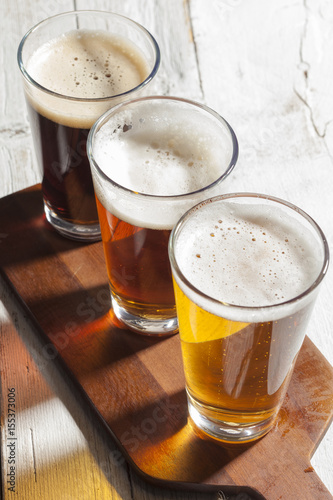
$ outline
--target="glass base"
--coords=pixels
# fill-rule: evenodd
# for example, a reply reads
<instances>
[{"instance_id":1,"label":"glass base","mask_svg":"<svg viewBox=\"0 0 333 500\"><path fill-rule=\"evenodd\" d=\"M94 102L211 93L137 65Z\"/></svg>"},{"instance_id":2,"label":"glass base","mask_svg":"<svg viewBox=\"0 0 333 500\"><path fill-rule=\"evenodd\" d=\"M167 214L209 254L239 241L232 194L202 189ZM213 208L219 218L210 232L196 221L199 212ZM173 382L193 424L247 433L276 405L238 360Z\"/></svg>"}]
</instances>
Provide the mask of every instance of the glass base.
<instances>
[{"instance_id":1,"label":"glass base","mask_svg":"<svg viewBox=\"0 0 333 500\"><path fill-rule=\"evenodd\" d=\"M167 336L172 335L178 332L178 321L177 317L167 318L160 318L156 319L151 317L136 316L130 313L118 304L114 297L111 296L112 307L115 314L119 320L132 330L139 334L157 337Z\"/></svg>"},{"instance_id":2,"label":"glass base","mask_svg":"<svg viewBox=\"0 0 333 500\"><path fill-rule=\"evenodd\" d=\"M70 239L79 241L84 242L92 242L101 240L101 233L99 224L74 224L62 219L51 210L48 206L46 202L44 202L44 209L47 221L53 226L55 230L63 236Z\"/></svg>"},{"instance_id":3,"label":"glass base","mask_svg":"<svg viewBox=\"0 0 333 500\"><path fill-rule=\"evenodd\" d=\"M270 417L260 421L245 424L240 422L234 423L223 420L223 413L219 410L205 407L193 399L187 390L188 405L189 415L196 426L207 435L215 439L225 443L247 443L258 439L262 437L270 431L274 423L277 413Z\"/></svg>"}]
</instances>

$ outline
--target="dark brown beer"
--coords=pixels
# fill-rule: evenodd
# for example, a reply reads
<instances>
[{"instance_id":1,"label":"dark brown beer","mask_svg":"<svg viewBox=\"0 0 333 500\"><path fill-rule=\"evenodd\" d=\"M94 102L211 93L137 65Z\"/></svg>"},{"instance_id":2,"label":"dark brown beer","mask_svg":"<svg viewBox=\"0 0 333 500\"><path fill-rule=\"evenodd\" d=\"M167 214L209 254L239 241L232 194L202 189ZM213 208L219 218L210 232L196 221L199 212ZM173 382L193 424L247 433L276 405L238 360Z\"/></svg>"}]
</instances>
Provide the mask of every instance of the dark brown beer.
<instances>
[{"instance_id":1,"label":"dark brown beer","mask_svg":"<svg viewBox=\"0 0 333 500\"><path fill-rule=\"evenodd\" d=\"M79 28L67 31L43 42L38 42L26 61L26 71L35 84L25 80L26 99L37 158L42 172L42 187L47 219L61 232L76 239L98 239L100 235L96 205L90 167L86 152L86 143L89 130L98 117L110 107L117 104L123 99L122 95L138 88L147 78L150 72L148 61L136 44L126 37L103 30ZM127 22L106 14L107 19L99 13L103 20L110 20L127 26ZM74 14L74 19L79 26L79 14ZM49 22L61 23L60 18Z\"/></svg>"},{"instance_id":2,"label":"dark brown beer","mask_svg":"<svg viewBox=\"0 0 333 500\"><path fill-rule=\"evenodd\" d=\"M81 224L98 224L98 219L89 163L86 152L86 139L90 130L66 126L55 122L37 112L28 102L28 109L37 159L42 168L42 188L45 199L55 214L63 219Z\"/></svg>"}]
</instances>

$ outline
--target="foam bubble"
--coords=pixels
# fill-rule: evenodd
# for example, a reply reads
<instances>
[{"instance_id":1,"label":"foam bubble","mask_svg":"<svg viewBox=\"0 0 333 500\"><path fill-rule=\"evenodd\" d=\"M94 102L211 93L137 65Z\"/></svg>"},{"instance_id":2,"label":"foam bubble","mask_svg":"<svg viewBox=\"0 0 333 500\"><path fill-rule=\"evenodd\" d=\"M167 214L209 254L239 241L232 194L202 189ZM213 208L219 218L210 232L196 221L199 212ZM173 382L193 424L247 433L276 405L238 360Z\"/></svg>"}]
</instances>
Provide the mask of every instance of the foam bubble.
<instances>
[{"instance_id":1,"label":"foam bubble","mask_svg":"<svg viewBox=\"0 0 333 500\"><path fill-rule=\"evenodd\" d=\"M221 302L246 307L264 307L285 302L298 296L308 289L319 275L322 263L322 251L318 242L308 228L276 206L261 205L257 206L229 202L209 204L199 211L189 220L178 237L176 245L177 261L184 276L198 289L207 295ZM241 320L251 321L250 317Z\"/></svg>"}]
</instances>

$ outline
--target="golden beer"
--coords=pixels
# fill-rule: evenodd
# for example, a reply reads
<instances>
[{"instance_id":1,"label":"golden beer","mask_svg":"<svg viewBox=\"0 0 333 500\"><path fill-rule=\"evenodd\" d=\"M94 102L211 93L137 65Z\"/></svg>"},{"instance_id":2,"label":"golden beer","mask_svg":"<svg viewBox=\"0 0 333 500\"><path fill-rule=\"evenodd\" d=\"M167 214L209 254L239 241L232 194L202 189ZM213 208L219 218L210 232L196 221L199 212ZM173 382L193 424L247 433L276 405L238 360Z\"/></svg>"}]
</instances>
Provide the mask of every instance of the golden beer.
<instances>
[{"instance_id":1,"label":"golden beer","mask_svg":"<svg viewBox=\"0 0 333 500\"><path fill-rule=\"evenodd\" d=\"M303 310L294 315L274 321L254 323L241 323L216 316L204 310L190 300L175 283L175 288L179 325L181 333L181 344L188 395L213 416L231 424L236 419L243 424L253 424L275 417L286 391L290 375L303 339L298 333L300 328L303 332L310 313L309 309ZM194 341L198 337L206 340ZM277 358L276 352L282 353Z\"/></svg>"},{"instance_id":2,"label":"golden beer","mask_svg":"<svg viewBox=\"0 0 333 500\"><path fill-rule=\"evenodd\" d=\"M250 441L264 435L272 426L283 401L296 360L304 338L319 284L325 274L328 262L328 249L321 231L305 214L293 213L293 209L280 200L263 198L259 201L255 195L227 195L204 202L191 210L174 229L169 243L183 360L190 414L196 425L208 434L223 441Z\"/></svg>"}]
</instances>

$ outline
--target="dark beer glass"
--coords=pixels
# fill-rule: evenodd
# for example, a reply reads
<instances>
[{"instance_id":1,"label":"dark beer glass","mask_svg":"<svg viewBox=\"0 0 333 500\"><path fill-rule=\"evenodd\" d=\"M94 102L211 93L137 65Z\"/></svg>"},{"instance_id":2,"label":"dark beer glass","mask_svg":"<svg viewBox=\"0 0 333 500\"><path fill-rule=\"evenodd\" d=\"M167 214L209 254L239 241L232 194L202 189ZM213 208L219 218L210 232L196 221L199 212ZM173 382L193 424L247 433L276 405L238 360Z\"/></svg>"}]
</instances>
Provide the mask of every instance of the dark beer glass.
<instances>
[{"instance_id":1,"label":"dark beer glass","mask_svg":"<svg viewBox=\"0 0 333 500\"><path fill-rule=\"evenodd\" d=\"M113 13L96 11L74 11L48 18L31 29L23 38L18 48L18 62L23 78L24 89L36 154L42 177L42 188L46 218L58 232L67 237L83 241L92 241L100 239L100 230L90 169L86 151L86 142L90 128L100 115L113 106L129 98L144 95L158 70L160 59L159 48L155 40L147 30L130 19Z\"/></svg>"},{"instance_id":2,"label":"dark beer glass","mask_svg":"<svg viewBox=\"0 0 333 500\"><path fill-rule=\"evenodd\" d=\"M134 331L150 335L168 335L178 330L170 265L168 257L168 242L171 229L183 213L194 204L214 193L220 193L227 189L229 175L237 162L238 148L236 136L225 120L212 110L200 104L179 98L154 96L129 101L113 108L99 119L91 130L88 140L88 155L90 159L111 293L112 305L116 316Z\"/></svg>"}]
</instances>

